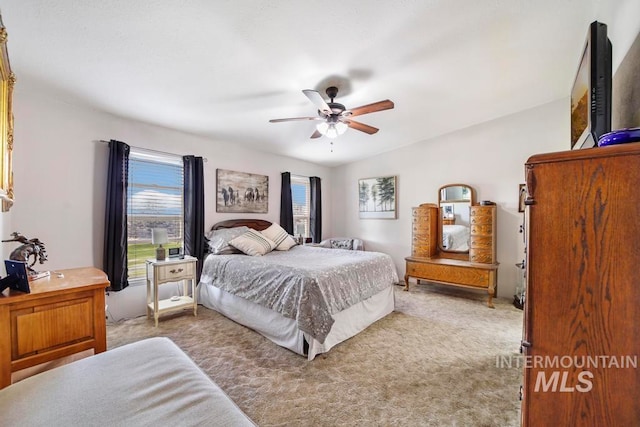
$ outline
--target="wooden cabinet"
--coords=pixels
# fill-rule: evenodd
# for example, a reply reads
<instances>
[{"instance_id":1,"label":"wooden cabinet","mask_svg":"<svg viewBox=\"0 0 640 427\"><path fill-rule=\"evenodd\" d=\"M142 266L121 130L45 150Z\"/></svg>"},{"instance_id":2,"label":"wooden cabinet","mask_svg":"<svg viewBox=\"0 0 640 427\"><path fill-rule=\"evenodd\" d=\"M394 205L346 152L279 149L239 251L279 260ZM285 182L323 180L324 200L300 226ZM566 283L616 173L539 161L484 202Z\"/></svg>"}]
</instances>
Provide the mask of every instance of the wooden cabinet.
<instances>
[{"instance_id":1,"label":"wooden cabinet","mask_svg":"<svg viewBox=\"0 0 640 427\"><path fill-rule=\"evenodd\" d=\"M106 350L105 289L110 284L105 273L95 268L78 268L76 269L62 270L47 277L30 282L31 294L8 290L0 294L0 388L8 386L11 382L11 373L23 369L89 349L93 349L96 354Z\"/></svg>"},{"instance_id":2,"label":"wooden cabinet","mask_svg":"<svg viewBox=\"0 0 640 427\"><path fill-rule=\"evenodd\" d=\"M480 289L486 289L489 295L488 300L488 306L493 308L492 300L496 293L498 264L496 258L496 242L495 238L496 222L496 205L484 206L474 205L470 206L469 253L448 253L438 248L440 211L436 204L423 204L412 209L412 255L406 258L405 290L409 290L409 278L415 278L418 282L422 280L442 284Z\"/></svg>"},{"instance_id":3,"label":"wooden cabinet","mask_svg":"<svg viewBox=\"0 0 640 427\"><path fill-rule=\"evenodd\" d=\"M526 165L528 218L527 275L523 345L525 360L522 411L523 426L566 425L597 426L640 426L640 368L636 365L640 350L640 190L640 143L531 156Z\"/></svg>"},{"instance_id":4,"label":"wooden cabinet","mask_svg":"<svg viewBox=\"0 0 640 427\"><path fill-rule=\"evenodd\" d=\"M470 229L469 252L469 261L477 263L485 263L492 264L496 263L496 205L483 206L477 205L470 207Z\"/></svg>"},{"instance_id":5,"label":"wooden cabinet","mask_svg":"<svg viewBox=\"0 0 640 427\"><path fill-rule=\"evenodd\" d=\"M437 251L437 241L438 209L436 204L423 204L418 207L412 208L412 239L411 254L415 257L423 257L430 258L436 255Z\"/></svg>"}]
</instances>

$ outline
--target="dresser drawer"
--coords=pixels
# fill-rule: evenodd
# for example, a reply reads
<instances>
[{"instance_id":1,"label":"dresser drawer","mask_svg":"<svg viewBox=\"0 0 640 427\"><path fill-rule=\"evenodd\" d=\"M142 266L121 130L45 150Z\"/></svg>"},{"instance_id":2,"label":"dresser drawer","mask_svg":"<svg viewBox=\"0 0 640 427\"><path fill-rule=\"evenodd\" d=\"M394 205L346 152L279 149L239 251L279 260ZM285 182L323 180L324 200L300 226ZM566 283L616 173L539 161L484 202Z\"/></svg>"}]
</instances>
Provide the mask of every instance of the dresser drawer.
<instances>
[{"instance_id":1,"label":"dresser drawer","mask_svg":"<svg viewBox=\"0 0 640 427\"><path fill-rule=\"evenodd\" d=\"M168 281L177 281L185 279L189 279L193 277L195 270L195 262L190 262L188 263L182 263L175 265L170 264L157 266L156 267L157 280L161 282Z\"/></svg>"},{"instance_id":2,"label":"dresser drawer","mask_svg":"<svg viewBox=\"0 0 640 427\"><path fill-rule=\"evenodd\" d=\"M432 215L417 215L412 217L412 223L415 225L420 225L429 224L432 220Z\"/></svg>"},{"instance_id":3,"label":"dresser drawer","mask_svg":"<svg viewBox=\"0 0 640 427\"><path fill-rule=\"evenodd\" d=\"M430 258L436 254L436 248L433 246L423 242L415 242L412 246L412 256L419 257L423 257Z\"/></svg>"},{"instance_id":4,"label":"dresser drawer","mask_svg":"<svg viewBox=\"0 0 640 427\"><path fill-rule=\"evenodd\" d=\"M443 283L449 283L484 288L488 288L492 282L492 271L487 269L475 268L472 266L466 266L444 265L436 263L406 262L406 272L407 276L411 277Z\"/></svg>"},{"instance_id":5,"label":"dresser drawer","mask_svg":"<svg viewBox=\"0 0 640 427\"><path fill-rule=\"evenodd\" d=\"M494 257L492 251L489 249L470 249L469 257L471 262L478 263L494 263Z\"/></svg>"},{"instance_id":6,"label":"dresser drawer","mask_svg":"<svg viewBox=\"0 0 640 427\"><path fill-rule=\"evenodd\" d=\"M491 236L493 233L493 223L483 224L473 223L475 224L471 224L470 229L470 235Z\"/></svg>"},{"instance_id":7,"label":"dresser drawer","mask_svg":"<svg viewBox=\"0 0 640 427\"><path fill-rule=\"evenodd\" d=\"M490 215L471 215L470 220L471 225L489 225L493 223L493 217Z\"/></svg>"},{"instance_id":8,"label":"dresser drawer","mask_svg":"<svg viewBox=\"0 0 640 427\"><path fill-rule=\"evenodd\" d=\"M472 248L485 248L489 249L493 247L493 241L492 236L477 236L471 235L469 241L469 247Z\"/></svg>"},{"instance_id":9,"label":"dresser drawer","mask_svg":"<svg viewBox=\"0 0 640 427\"><path fill-rule=\"evenodd\" d=\"M492 224L494 217L495 207L491 206L473 206L470 210L470 224Z\"/></svg>"}]
</instances>

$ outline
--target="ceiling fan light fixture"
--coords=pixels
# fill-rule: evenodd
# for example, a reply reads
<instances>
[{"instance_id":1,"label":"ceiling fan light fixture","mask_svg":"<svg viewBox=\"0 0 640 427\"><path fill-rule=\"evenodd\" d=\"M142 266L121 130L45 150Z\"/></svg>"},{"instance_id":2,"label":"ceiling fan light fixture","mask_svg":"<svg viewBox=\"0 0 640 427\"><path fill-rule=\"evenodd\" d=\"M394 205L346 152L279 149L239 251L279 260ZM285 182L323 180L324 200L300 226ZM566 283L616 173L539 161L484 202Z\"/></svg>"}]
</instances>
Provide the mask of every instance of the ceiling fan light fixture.
<instances>
[{"instance_id":1,"label":"ceiling fan light fixture","mask_svg":"<svg viewBox=\"0 0 640 427\"><path fill-rule=\"evenodd\" d=\"M321 122L316 125L317 130L323 135L327 135L326 134L329 128L329 124L326 122Z\"/></svg>"},{"instance_id":2,"label":"ceiling fan light fixture","mask_svg":"<svg viewBox=\"0 0 640 427\"><path fill-rule=\"evenodd\" d=\"M307 121L309 120L322 122L316 124L316 129L310 137L312 140L322 136L326 136L333 139L345 133L348 127L370 135L377 133L379 129L351 119L353 117L394 108L394 103L388 99L350 109L348 109L342 104L334 102L338 92L337 87L332 86L327 88L326 92L331 101L327 103L317 91L309 89L303 90L304 95L317 107L317 115L310 117L300 117L277 119L272 119L268 121L272 123L294 121Z\"/></svg>"},{"instance_id":3,"label":"ceiling fan light fixture","mask_svg":"<svg viewBox=\"0 0 640 427\"><path fill-rule=\"evenodd\" d=\"M337 130L334 124L330 124L326 132L325 136L326 136L329 138L335 138L339 135Z\"/></svg>"},{"instance_id":4,"label":"ceiling fan light fixture","mask_svg":"<svg viewBox=\"0 0 640 427\"><path fill-rule=\"evenodd\" d=\"M318 131L323 135L329 138L335 138L340 135L344 134L348 127L346 123L338 121L339 122L333 123L323 122L319 123L316 127Z\"/></svg>"},{"instance_id":5,"label":"ceiling fan light fixture","mask_svg":"<svg viewBox=\"0 0 640 427\"><path fill-rule=\"evenodd\" d=\"M341 135L345 133L348 128L348 126L346 123L339 121L335 124L335 127L339 135Z\"/></svg>"}]
</instances>

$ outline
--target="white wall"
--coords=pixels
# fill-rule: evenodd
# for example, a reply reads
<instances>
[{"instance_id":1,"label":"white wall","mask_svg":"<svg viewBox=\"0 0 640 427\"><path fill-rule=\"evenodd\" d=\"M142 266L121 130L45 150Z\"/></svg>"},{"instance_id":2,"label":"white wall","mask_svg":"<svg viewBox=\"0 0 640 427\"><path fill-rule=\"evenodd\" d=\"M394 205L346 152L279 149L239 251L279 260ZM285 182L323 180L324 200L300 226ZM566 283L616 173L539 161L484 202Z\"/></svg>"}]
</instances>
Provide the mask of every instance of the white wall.
<instances>
[{"instance_id":1,"label":"white wall","mask_svg":"<svg viewBox=\"0 0 640 427\"><path fill-rule=\"evenodd\" d=\"M37 237L45 243L49 260L40 268L51 270L88 266L102 267L104 217L108 155L108 146L98 140L118 139L131 145L180 154L195 154L209 159L205 164L205 227L229 218L237 218L239 214L216 214L215 209L215 190L216 168L221 168L268 175L270 190L268 214L247 214L243 216L279 222L281 172L286 171L305 176L318 176L322 178L323 194L323 232L328 236L331 232L331 180L329 168L290 158L248 150L234 144L211 140L159 127L119 118L108 114L62 102L22 79L14 93L15 134L14 171L16 203L0 225L3 238L7 238L12 231L19 231L29 238ZM118 301L135 300L140 313L144 312L144 299L139 290L125 290L116 297ZM116 313L119 308L109 301L110 309L116 318L125 317ZM8 255L14 244L3 243L4 254Z\"/></svg>"},{"instance_id":2,"label":"white wall","mask_svg":"<svg viewBox=\"0 0 640 427\"><path fill-rule=\"evenodd\" d=\"M437 203L437 191L440 186L450 183L466 183L476 188L478 200L492 200L498 204L498 259L500 263L498 279L498 296L512 298L518 278L515 264L523 259L522 235L517 232L523 216L517 212L518 185L524 182L524 163L529 156L537 153L566 150L569 146L569 92L573 81L567 81L567 98L428 140L398 150L333 169L333 187L332 216L345 221L334 221L335 235L360 237L365 240L367 249L386 252L392 255L400 276L404 277L405 267L404 258L411 253L411 207L428 202ZM595 3L593 9L593 19L606 23L613 48L613 69L614 73L640 30L640 0L602 0ZM362 177L398 175L399 220L358 220L357 180ZM576 57L578 61L581 46L576 46Z\"/></svg>"},{"instance_id":3,"label":"white wall","mask_svg":"<svg viewBox=\"0 0 640 427\"><path fill-rule=\"evenodd\" d=\"M567 150L569 144L569 98L451 133L345 166L333 168L332 216L343 217L345 221L334 221L334 230L337 235L364 238L367 249L386 252L392 256L401 278L405 272L405 257L411 254L411 208L424 203L437 203L439 187L451 183L466 183L477 191L477 200L493 200L498 206L497 256L500 263L498 278L498 296L513 297L516 281L516 263L522 260L522 235L517 233L523 217L518 211L518 196L519 184L524 182L524 164L529 156L536 153ZM358 203L357 182L359 178L398 175L398 220L358 220Z\"/></svg>"}]
</instances>

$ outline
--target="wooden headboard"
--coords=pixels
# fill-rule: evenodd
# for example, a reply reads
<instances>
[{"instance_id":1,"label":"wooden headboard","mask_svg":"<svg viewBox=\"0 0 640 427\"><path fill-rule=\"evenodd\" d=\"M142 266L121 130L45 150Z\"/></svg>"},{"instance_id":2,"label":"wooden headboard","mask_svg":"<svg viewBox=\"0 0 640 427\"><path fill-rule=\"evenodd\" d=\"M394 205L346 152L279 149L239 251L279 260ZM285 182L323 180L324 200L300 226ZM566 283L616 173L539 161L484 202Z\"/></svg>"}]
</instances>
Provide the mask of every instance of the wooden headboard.
<instances>
[{"instance_id":1,"label":"wooden headboard","mask_svg":"<svg viewBox=\"0 0 640 427\"><path fill-rule=\"evenodd\" d=\"M258 219L233 219L219 222L215 224L211 227L211 230L217 230L222 229L233 228L242 226L246 226L253 229L260 231L264 230L273 224L269 221Z\"/></svg>"}]
</instances>

